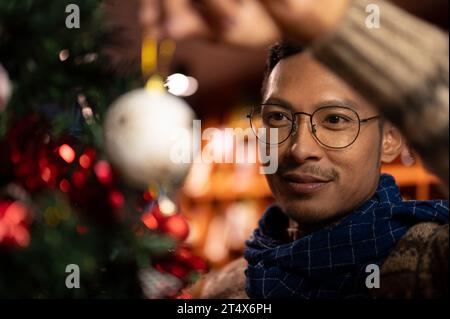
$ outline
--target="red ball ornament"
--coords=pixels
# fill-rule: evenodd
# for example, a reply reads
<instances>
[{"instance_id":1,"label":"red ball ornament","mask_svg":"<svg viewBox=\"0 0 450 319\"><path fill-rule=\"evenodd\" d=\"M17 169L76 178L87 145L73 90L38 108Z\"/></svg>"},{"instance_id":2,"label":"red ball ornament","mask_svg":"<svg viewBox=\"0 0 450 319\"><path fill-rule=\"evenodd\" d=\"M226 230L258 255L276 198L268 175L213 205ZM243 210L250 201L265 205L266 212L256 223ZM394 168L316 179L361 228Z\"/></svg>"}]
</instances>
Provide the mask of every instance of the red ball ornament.
<instances>
[{"instance_id":1,"label":"red ball ornament","mask_svg":"<svg viewBox=\"0 0 450 319\"><path fill-rule=\"evenodd\" d=\"M92 165L94 162L96 158L96 150L93 148L89 148L84 151L84 152L80 157L78 161L80 166L85 169L89 169Z\"/></svg>"},{"instance_id":2,"label":"red ball ornament","mask_svg":"<svg viewBox=\"0 0 450 319\"><path fill-rule=\"evenodd\" d=\"M205 262L201 257L197 256L193 255L195 256L192 256L188 262L188 263L190 266L191 267L197 271L201 271L199 272L205 271L207 270L207 266Z\"/></svg>"},{"instance_id":3,"label":"red ball ornament","mask_svg":"<svg viewBox=\"0 0 450 319\"><path fill-rule=\"evenodd\" d=\"M120 191L116 190L112 190L109 194L109 202L111 206L115 209L120 209L123 207L124 203L124 197Z\"/></svg>"},{"instance_id":4,"label":"red ball ornament","mask_svg":"<svg viewBox=\"0 0 450 319\"><path fill-rule=\"evenodd\" d=\"M22 247L28 247L30 240L30 236L28 228L29 220L29 212L26 206L19 202L5 201L0 201L0 245L6 245Z\"/></svg>"},{"instance_id":5,"label":"red ball ornament","mask_svg":"<svg viewBox=\"0 0 450 319\"><path fill-rule=\"evenodd\" d=\"M83 170L79 169L77 169L72 175L72 182L76 189L81 189L86 186L85 185L87 181L87 172Z\"/></svg>"},{"instance_id":6,"label":"red ball ornament","mask_svg":"<svg viewBox=\"0 0 450 319\"><path fill-rule=\"evenodd\" d=\"M110 165L107 161L101 160L95 164L94 169L95 174L99 182L104 185L109 185L111 184L113 179L113 175L112 170Z\"/></svg>"},{"instance_id":7,"label":"red ball ornament","mask_svg":"<svg viewBox=\"0 0 450 319\"><path fill-rule=\"evenodd\" d=\"M159 262L155 265L155 269L156 269L161 272L165 272L175 276L180 279L184 279L188 275L190 270L183 264L178 262L174 260L164 260Z\"/></svg>"},{"instance_id":8,"label":"red ball ornament","mask_svg":"<svg viewBox=\"0 0 450 319\"><path fill-rule=\"evenodd\" d=\"M154 215L150 212L147 212L143 214L141 218L142 222L146 225L148 229L152 230L156 230L158 227L158 221Z\"/></svg>"},{"instance_id":9,"label":"red ball ornament","mask_svg":"<svg viewBox=\"0 0 450 319\"><path fill-rule=\"evenodd\" d=\"M176 214L169 217L168 217L162 221L160 228L163 232L173 237L179 241L183 241L188 237L189 233L189 226L185 218L180 214Z\"/></svg>"},{"instance_id":10,"label":"red ball ornament","mask_svg":"<svg viewBox=\"0 0 450 319\"><path fill-rule=\"evenodd\" d=\"M203 259L199 257L194 255L192 251L189 248L185 247L179 247L175 255L175 259L180 262L182 263L191 269L198 271L205 271L207 267L206 263Z\"/></svg>"},{"instance_id":11,"label":"red ball ornament","mask_svg":"<svg viewBox=\"0 0 450 319\"><path fill-rule=\"evenodd\" d=\"M162 213L158 204L159 203L154 203L147 212L151 213L155 218L159 224L162 224L165 220L166 218Z\"/></svg>"}]
</instances>

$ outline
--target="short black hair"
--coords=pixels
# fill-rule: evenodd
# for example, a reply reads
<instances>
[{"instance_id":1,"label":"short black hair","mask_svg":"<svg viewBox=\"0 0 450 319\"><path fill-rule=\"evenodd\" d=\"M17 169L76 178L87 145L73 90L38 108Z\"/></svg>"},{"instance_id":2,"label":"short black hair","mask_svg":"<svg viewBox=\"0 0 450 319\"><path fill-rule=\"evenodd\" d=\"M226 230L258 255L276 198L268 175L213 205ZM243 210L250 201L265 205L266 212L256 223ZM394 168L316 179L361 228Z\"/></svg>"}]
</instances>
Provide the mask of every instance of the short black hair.
<instances>
[{"instance_id":1,"label":"short black hair","mask_svg":"<svg viewBox=\"0 0 450 319\"><path fill-rule=\"evenodd\" d=\"M267 88L267 82L270 75L273 70L280 61L291 56L302 53L306 50L302 45L288 42L284 42L282 43L277 43L270 47L267 61L267 65L263 83L262 88L262 97L265 93ZM379 122L379 127L382 132L385 123L385 119L380 115Z\"/></svg>"},{"instance_id":2,"label":"short black hair","mask_svg":"<svg viewBox=\"0 0 450 319\"><path fill-rule=\"evenodd\" d=\"M263 83L262 90L262 95L266 91L267 85L267 81L271 73L278 63L282 60L289 57L303 52L305 48L301 45L292 43L284 42L282 43L277 43L272 46L269 50L269 55L268 55L266 71Z\"/></svg>"}]
</instances>

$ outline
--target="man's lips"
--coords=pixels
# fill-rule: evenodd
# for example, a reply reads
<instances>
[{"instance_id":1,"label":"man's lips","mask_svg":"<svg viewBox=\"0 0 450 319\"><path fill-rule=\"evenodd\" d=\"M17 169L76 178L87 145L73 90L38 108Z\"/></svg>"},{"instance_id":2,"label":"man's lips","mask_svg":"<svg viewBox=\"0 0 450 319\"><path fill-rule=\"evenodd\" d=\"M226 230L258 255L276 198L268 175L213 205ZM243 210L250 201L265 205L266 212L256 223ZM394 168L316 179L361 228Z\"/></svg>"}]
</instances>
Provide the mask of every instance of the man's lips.
<instances>
[{"instance_id":1,"label":"man's lips","mask_svg":"<svg viewBox=\"0 0 450 319\"><path fill-rule=\"evenodd\" d=\"M332 179L325 178L307 174L295 173L289 173L281 175L289 189L295 193L302 194L310 194L318 191L323 188L330 183Z\"/></svg>"}]
</instances>

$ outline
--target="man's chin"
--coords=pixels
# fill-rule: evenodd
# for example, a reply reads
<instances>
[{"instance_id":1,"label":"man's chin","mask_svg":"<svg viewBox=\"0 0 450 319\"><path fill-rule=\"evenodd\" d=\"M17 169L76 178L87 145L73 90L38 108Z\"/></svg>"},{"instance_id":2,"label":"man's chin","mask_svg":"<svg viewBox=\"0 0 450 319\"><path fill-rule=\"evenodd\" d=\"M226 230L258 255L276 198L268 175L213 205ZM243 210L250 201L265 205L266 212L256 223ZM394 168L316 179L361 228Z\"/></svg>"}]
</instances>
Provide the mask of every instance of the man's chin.
<instances>
[{"instance_id":1,"label":"man's chin","mask_svg":"<svg viewBox=\"0 0 450 319\"><path fill-rule=\"evenodd\" d=\"M284 204L279 204L287 216L295 221L300 224L320 224L325 223L329 220L335 219L335 212L329 207L325 207L323 201L319 203L315 201L298 200L294 200Z\"/></svg>"}]
</instances>

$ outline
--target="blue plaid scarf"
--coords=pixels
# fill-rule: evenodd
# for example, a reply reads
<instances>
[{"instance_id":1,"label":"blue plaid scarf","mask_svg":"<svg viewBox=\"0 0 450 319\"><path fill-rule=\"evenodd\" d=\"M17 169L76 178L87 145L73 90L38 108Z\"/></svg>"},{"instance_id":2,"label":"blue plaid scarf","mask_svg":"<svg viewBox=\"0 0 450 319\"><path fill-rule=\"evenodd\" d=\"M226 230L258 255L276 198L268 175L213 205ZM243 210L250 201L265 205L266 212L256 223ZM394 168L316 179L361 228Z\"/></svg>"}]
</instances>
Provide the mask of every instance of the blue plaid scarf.
<instances>
[{"instance_id":1,"label":"blue plaid scarf","mask_svg":"<svg viewBox=\"0 0 450 319\"><path fill-rule=\"evenodd\" d=\"M425 221L432 221L444 224L449 222L448 201L439 200L427 201L403 201L393 177L384 173L381 178L375 195L358 209L347 216L339 224L327 229L323 229L289 243L280 239L280 231L285 231L289 222L278 206L269 207L260 221L251 239L246 242L245 258L248 262L246 273L246 290L249 298L297 298L314 299L367 297L368 290L365 285L365 280L368 275L365 271L367 264L380 265L400 238L415 224Z\"/></svg>"}]
</instances>

